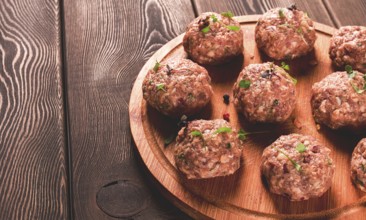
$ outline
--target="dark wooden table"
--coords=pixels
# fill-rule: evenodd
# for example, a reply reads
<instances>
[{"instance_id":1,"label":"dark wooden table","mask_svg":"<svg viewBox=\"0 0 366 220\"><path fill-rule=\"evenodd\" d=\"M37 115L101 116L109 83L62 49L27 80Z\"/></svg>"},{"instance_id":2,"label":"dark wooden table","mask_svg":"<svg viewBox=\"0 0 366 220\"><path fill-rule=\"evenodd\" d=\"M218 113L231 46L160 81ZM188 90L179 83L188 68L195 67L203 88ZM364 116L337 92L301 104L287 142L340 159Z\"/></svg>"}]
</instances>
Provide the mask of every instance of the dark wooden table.
<instances>
[{"instance_id":1,"label":"dark wooden table","mask_svg":"<svg viewBox=\"0 0 366 220\"><path fill-rule=\"evenodd\" d=\"M145 1L115 0L0 0L0 219L112 219L117 218L140 219L190 219L163 197L158 186L140 159L131 137L129 125L128 105L132 85L140 69L152 54L171 39L184 32L186 25L197 15L206 11L233 11L236 15L259 14L277 6L287 6L294 3L316 21L335 27L346 25L366 25L366 0L232 0L228 1L180 0L171 1L155 0Z\"/></svg>"}]
</instances>

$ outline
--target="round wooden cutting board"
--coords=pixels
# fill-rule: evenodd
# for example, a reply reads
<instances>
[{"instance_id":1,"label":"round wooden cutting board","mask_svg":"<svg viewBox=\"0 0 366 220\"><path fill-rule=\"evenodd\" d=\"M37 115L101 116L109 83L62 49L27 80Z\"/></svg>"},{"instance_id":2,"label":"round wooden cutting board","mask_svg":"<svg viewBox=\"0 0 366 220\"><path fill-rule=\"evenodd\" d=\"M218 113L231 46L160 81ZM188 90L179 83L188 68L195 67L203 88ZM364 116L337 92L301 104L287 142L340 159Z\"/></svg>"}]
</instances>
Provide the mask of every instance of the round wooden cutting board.
<instances>
[{"instance_id":1,"label":"round wooden cutting board","mask_svg":"<svg viewBox=\"0 0 366 220\"><path fill-rule=\"evenodd\" d=\"M235 17L239 21L244 32L244 56L239 56L231 62L224 65L214 66L206 66L212 79L214 94L209 105L196 118L211 119L222 118L223 113L230 113L230 124L238 129L242 128L248 132L263 132L249 136L244 144L242 166L236 173L230 176L203 180L188 180L176 169L173 157L174 142L164 147L164 140L176 134L178 130L177 121L166 117L147 105L142 96L142 82L149 69L153 67L156 61L163 61L187 56L183 49L182 43L183 35L177 37L165 45L153 55L143 67L137 78L132 91L129 108L131 130L138 150L145 164L152 174L161 185L168 198L175 204L190 215L196 218L221 219L280 218L302 219L308 218L346 217L359 219L365 218L366 208L366 194L355 188L350 179L350 160L353 149L362 136L345 131L335 131L322 127L317 127L312 117L310 102L311 86L335 70L328 55L329 40L335 29L315 22L317 37L314 52L302 58L289 62L291 75L297 78L297 101L295 109L291 117L286 123L278 125L253 125L245 121L243 117L237 113L232 103L225 105L222 98L224 94L232 95L232 87L238 75L242 68L252 63L260 63L271 60L259 52L256 46L254 38L254 30L258 15ZM260 163L263 149L272 143L282 134L299 133L313 136L332 150L332 157L336 167L332 186L322 197L300 202L292 202L283 197L270 193L260 173Z\"/></svg>"}]
</instances>

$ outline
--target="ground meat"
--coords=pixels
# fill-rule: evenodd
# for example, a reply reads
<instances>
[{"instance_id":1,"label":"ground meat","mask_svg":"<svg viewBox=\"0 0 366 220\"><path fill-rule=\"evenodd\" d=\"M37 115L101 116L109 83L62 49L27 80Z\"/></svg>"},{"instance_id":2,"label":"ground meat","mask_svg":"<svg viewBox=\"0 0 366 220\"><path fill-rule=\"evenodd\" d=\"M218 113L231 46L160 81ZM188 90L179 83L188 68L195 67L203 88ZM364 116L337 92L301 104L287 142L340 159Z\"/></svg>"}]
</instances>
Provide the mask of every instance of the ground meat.
<instances>
[{"instance_id":1,"label":"ground meat","mask_svg":"<svg viewBox=\"0 0 366 220\"><path fill-rule=\"evenodd\" d=\"M222 119L217 119L213 120L196 120L189 123L187 127L181 129L178 134L176 141L175 152L175 159L178 169L185 174L188 179L195 179L208 178L233 174L240 166L240 162L242 151L242 144L238 137L237 132L231 127L229 123Z\"/></svg>"},{"instance_id":2,"label":"ground meat","mask_svg":"<svg viewBox=\"0 0 366 220\"><path fill-rule=\"evenodd\" d=\"M186 33L183 39L183 45L185 50L193 60L201 64L219 64L227 61L243 52L243 33L240 28L240 24L232 18L228 17L212 12L208 12L202 14L191 22L186 29Z\"/></svg>"},{"instance_id":3,"label":"ground meat","mask_svg":"<svg viewBox=\"0 0 366 220\"><path fill-rule=\"evenodd\" d=\"M335 167L330 156L330 149L323 146L314 138L309 136L297 134L291 134L282 136L264 150L262 157L261 172L267 180L271 192L277 194L282 195L293 201L297 201L306 200L310 198L319 197L327 191L331 185Z\"/></svg>"},{"instance_id":4,"label":"ground meat","mask_svg":"<svg viewBox=\"0 0 366 220\"><path fill-rule=\"evenodd\" d=\"M366 138L363 138L358 144L355 148L352 155L351 164L351 178L357 188L361 189L362 191L366 192Z\"/></svg>"},{"instance_id":5,"label":"ground meat","mask_svg":"<svg viewBox=\"0 0 366 220\"><path fill-rule=\"evenodd\" d=\"M268 11L259 19L255 29L255 38L258 48L265 52L270 57L277 60L288 59L292 59L306 54L313 50L316 37L316 32L313 25L313 21L308 17L306 13L296 9L276 8Z\"/></svg>"},{"instance_id":6,"label":"ground meat","mask_svg":"<svg viewBox=\"0 0 366 220\"><path fill-rule=\"evenodd\" d=\"M179 59L167 63L163 63L159 66L157 65L149 71L144 80L142 85L144 99L154 108L166 115L174 117L179 117L183 115L192 115L198 112L208 104L213 93L211 86L211 80L206 69L187 59Z\"/></svg>"},{"instance_id":7,"label":"ground meat","mask_svg":"<svg viewBox=\"0 0 366 220\"><path fill-rule=\"evenodd\" d=\"M333 129L336 129L344 127L359 130L366 128L366 92L361 92L364 90L366 82L366 76L361 73L353 70L351 75L346 72L336 72L329 75L319 82L314 84L312 87L312 91L311 104L314 118L317 123L325 125Z\"/></svg>"},{"instance_id":8,"label":"ground meat","mask_svg":"<svg viewBox=\"0 0 366 220\"><path fill-rule=\"evenodd\" d=\"M329 54L335 65L339 67L343 67L345 65L351 65L355 69L360 71L366 74L366 27L356 26L346 26L340 28L334 35L331 39L330 42Z\"/></svg>"},{"instance_id":9,"label":"ground meat","mask_svg":"<svg viewBox=\"0 0 366 220\"><path fill-rule=\"evenodd\" d=\"M261 64L251 64L244 69L242 71L239 75L237 81L234 85L233 90L233 102L238 111L242 113L250 122L282 122L288 119L294 109L296 101L296 95L295 84L293 80L285 70L272 63L268 62ZM245 86L245 82L251 84Z\"/></svg>"}]
</instances>

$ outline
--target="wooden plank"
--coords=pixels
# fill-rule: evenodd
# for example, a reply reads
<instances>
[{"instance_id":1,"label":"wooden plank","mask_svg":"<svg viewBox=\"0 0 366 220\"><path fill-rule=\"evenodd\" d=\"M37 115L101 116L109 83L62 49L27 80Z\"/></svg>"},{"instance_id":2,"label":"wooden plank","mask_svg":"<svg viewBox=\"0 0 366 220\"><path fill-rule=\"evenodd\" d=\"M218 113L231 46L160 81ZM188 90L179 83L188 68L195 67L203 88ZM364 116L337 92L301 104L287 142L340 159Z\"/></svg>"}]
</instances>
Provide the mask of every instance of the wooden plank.
<instances>
[{"instance_id":1,"label":"wooden plank","mask_svg":"<svg viewBox=\"0 0 366 220\"><path fill-rule=\"evenodd\" d=\"M219 12L231 10L236 16L242 15L261 14L272 8L279 7L287 7L295 3L300 10L306 11L311 18L318 22L333 26L334 24L331 19L324 5L321 0L310 0L306 1L298 0L252 0L248 1L244 0L217 1L213 0L194 0L194 4L196 9L199 14L206 11L212 11Z\"/></svg>"},{"instance_id":2,"label":"wooden plank","mask_svg":"<svg viewBox=\"0 0 366 220\"><path fill-rule=\"evenodd\" d=\"M2 0L0 6L0 144L0 219L69 219L68 195L67 158L65 139L65 127L61 64L59 2L43 0L20 1Z\"/></svg>"},{"instance_id":3,"label":"wooden plank","mask_svg":"<svg viewBox=\"0 0 366 220\"><path fill-rule=\"evenodd\" d=\"M350 1L338 0L323 0L325 5L329 11L331 15L333 20L337 27L348 25L361 25L366 26L366 21L365 17L366 9L366 1L364 0L354 0Z\"/></svg>"},{"instance_id":4,"label":"wooden plank","mask_svg":"<svg viewBox=\"0 0 366 220\"><path fill-rule=\"evenodd\" d=\"M164 44L184 31L186 26L194 17L192 6L190 0L167 1L146 0L142 1L94 0L65 0L64 5L68 94L73 174L73 194L75 219L109 219L113 217L152 219L176 219L180 216L187 217L162 198L162 194L154 192L156 188L150 188L150 184L146 177L146 170L139 161L133 148L129 126L128 105L132 85L138 73L148 58Z\"/></svg>"}]
</instances>

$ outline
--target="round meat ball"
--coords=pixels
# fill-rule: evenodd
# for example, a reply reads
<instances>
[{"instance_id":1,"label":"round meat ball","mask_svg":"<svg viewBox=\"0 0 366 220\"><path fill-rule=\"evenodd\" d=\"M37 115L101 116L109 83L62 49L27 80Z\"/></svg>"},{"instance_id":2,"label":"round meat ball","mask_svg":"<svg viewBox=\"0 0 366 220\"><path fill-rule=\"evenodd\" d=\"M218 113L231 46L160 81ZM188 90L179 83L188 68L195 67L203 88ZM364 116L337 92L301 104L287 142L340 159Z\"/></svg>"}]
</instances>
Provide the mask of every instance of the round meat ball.
<instances>
[{"instance_id":1,"label":"round meat ball","mask_svg":"<svg viewBox=\"0 0 366 220\"><path fill-rule=\"evenodd\" d=\"M234 83L233 92L234 104L238 111L242 113L248 121L255 122L263 122L268 123L279 122L283 122L288 119L294 109L296 101L296 90L295 85L296 81L283 69L272 63L268 62L261 64L251 64L241 71L235 84Z\"/></svg>"},{"instance_id":2,"label":"round meat ball","mask_svg":"<svg viewBox=\"0 0 366 220\"><path fill-rule=\"evenodd\" d=\"M340 28L333 36L330 41L329 55L335 65L339 67L342 67L346 65L351 65L355 69L360 71L366 74L366 27L358 26L346 26Z\"/></svg>"},{"instance_id":3,"label":"round meat ball","mask_svg":"<svg viewBox=\"0 0 366 220\"><path fill-rule=\"evenodd\" d=\"M214 120L196 120L191 122L185 127L180 130L176 139L175 154L175 161L178 168L181 172L185 174L188 179L194 179L209 178L228 175L232 174L240 167L240 163L242 151L241 140L239 140L237 132L232 128L228 122L222 119L216 119Z\"/></svg>"},{"instance_id":4,"label":"round meat ball","mask_svg":"<svg viewBox=\"0 0 366 220\"><path fill-rule=\"evenodd\" d=\"M277 194L284 196L293 201L300 201L322 196L328 189L331 185L335 167L330 156L331 150L323 146L314 138L309 136L297 134L291 134L282 136L264 150L262 157L261 172L267 180L271 192Z\"/></svg>"},{"instance_id":5,"label":"round meat ball","mask_svg":"<svg viewBox=\"0 0 366 220\"><path fill-rule=\"evenodd\" d=\"M311 104L314 118L317 123L326 125L332 129L347 128L354 130L362 130L362 128L366 128L366 92L362 92L366 87L366 76L357 71L352 71L351 74L344 72L335 72L329 75L319 82L314 84L312 87L312 91Z\"/></svg>"},{"instance_id":6,"label":"round meat ball","mask_svg":"<svg viewBox=\"0 0 366 220\"><path fill-rule=\"evenodd\" d=\"M201 64L218 64L223 63L240 54L242 54L243 48L243 33L240 28L240 24L231 17L212 12L207 12L194 19L187 27L183 40L184 49L193 60Z\"/></svg>"},{"instance_id":7,"label":"round meat ball","mask_svg":"<svg viewBox=\"0 0 366 220\"><path fill-rule=\"evenodd\" d=\"M175 117L179 117L183 115L192 115L197 113L208 104L213 93L211 85L210 86L211 80L206 69L187 59L180 59L157 65L149 71L144 80L142 85L144 99L153 107L162 113L169 116Z\"/></svg>"},{"instance_id":8,"label":"round meat ball","mask_svg":"<svg viewBox=\"0 0 366 220\"><path fill-rule=\"evenodd\" d=\"M351 178L354 183L356 187L365 192L366 192L366 138L363 138L357 145L354 150L352 155L351 164Z\"/></svg>"},{"instance_id":9,"label":"round meat ball","mask_svg":"<svg viewBox=\"0 0 366 220\"><path fill-rule=\"evenodd\" d=\"M313 50L316 37L316 32L312 20L302 11L296 9L296 6L291 8L276 8L268 11L259 19L255 29L255 38L258 48L263 51L270 57L277 60L288 59L293 59L304 55Z\"/></svg>"}]
</instances>

